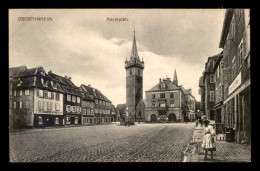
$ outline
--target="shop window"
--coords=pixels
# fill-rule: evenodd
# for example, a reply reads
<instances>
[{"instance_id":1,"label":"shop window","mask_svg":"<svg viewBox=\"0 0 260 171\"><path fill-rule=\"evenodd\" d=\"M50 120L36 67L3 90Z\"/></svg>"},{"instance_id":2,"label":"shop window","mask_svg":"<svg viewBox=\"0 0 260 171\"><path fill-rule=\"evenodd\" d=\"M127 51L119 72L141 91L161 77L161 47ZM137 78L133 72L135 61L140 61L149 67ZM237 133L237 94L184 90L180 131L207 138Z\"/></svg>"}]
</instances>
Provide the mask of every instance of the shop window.
<instances>
[{"instance_id":1,"label":"shop window","mask_svg":"<svg viewBox=\"0 0 260 171\"><path fill-rule=\"evenodd\" d=\"M59 124L59 117L56 117L55 119L55 123L56 125Z\"/></svg>"},{"instance_id":2,"label":"shop window","mask_svg":"<svg viewBox=\"0 0 260 171\"><path fill-rule=\"evenodd\" d=\"M67 94L67 101L71 101L71 95Z\"/></svg>"},{"instance_id":3,"label":"shop window","mask_svg":"<svg viewBox=\"0 0 260 171\"><path fill-rule=\"evenodd\" d=\"M29 94L29 90L27 90L29 89L25 90L25 95L28 96Z\"/></svg>"},{"instance_id":4,"label":"shop window","mask_svg":"<svg viewBox=\"0 0 260 171\"><path fill-rule=\"evenodd\" d=\"M66 119L66 124L71 124L71 119L72 118L68 117Z\"/></svg>"},{"instance_id":5,"label":"shop window","mask_svg":"<svg viewBox=\"0 0 260 171\"><path fill-rule=\"evenodd\" d=\"M41 124L39 125L43 124L43 119L40 115L38 118L38 124Z\"/></svg>"},{"instance_id":6,"label":"shop window","mask_svg":"<svg viewBox=\"0 0 260 171\"><path fill-rule=\"evenodd\" d=\"M74 124L78 124L78 117L75 117Z\"/></svg>"}]
</instances>

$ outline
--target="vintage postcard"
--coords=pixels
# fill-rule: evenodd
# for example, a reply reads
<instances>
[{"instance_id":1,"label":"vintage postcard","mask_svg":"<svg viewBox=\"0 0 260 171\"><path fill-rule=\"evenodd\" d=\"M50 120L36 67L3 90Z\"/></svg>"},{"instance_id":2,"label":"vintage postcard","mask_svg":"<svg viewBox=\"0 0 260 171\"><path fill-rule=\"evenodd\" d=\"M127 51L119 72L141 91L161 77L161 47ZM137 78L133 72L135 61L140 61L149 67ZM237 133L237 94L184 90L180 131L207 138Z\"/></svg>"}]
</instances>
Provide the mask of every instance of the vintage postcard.
<instances>
[{"instance_id":1,"label":"vintage postcard","mask_svg":"<svg viewBox=\"0 0 260 171\"><path fill-rule=\"evenodd\" d=\"M9 159L10 163L32 162L172 162L251 162L251 92L250 59L250 9L9 9Z\"/></svg>"}]
</instances>

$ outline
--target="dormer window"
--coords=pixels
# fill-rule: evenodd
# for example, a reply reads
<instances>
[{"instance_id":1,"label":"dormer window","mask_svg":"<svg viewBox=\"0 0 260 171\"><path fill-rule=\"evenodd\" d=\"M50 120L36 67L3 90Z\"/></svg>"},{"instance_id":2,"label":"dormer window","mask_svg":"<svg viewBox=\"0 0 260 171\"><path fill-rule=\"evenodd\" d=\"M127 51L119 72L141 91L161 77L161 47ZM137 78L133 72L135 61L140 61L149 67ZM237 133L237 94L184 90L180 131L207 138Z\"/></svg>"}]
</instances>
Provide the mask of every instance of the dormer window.
<instances>
[{"instance_id":1,"label":"dormer window","mask_svg":"<svg viewBox=\"0 0 260 171\"><path fill-rule=\"evenodd\" d=\"M40 71L41 75L45 76L45 74L42 70L41 73Z\"/></svg>"},{"instance_id":2,"label":"dormer window","mask_svg":"<svg viewBox=\"0 0 260 171\"><path fill-rule=\"evenodd\" d=\"M52 80L51 83L52 88L54 84Z\"/></svg>"},{"instance_id":3,"label":"dormer window","mask_svg":"<svg viewBox=\"0 0 260 171\"><path fill-rule=\"evenodd\" d=\"M161 86L162 89L165 89L165 83L162 83Z\"/></svg>"}]
</instances>

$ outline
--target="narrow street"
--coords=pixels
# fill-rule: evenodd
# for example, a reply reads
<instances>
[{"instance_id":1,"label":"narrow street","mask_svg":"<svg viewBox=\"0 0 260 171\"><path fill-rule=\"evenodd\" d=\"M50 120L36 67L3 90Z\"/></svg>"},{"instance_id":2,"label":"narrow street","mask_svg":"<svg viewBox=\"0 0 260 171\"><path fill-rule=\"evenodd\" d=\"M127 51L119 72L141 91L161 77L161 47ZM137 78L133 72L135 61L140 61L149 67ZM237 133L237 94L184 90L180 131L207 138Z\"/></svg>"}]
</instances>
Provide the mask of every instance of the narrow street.
<instances>
[{"instance_id":1,"label":"narrow street","mask_svg":"<svg viewBox=\"0 0 260 171\"><path fill-rule=\"evenodd\" d=\"M138 124L129 127L121 126L115 123L108 125L76 127L71 128L37 129L19 132L14 132L9 134L10 138L10 157L12 162L182 162L183 158L183 151L185 147L191 140L195 125L194 123L148 124Z\"/></svg>"}]
</instances>

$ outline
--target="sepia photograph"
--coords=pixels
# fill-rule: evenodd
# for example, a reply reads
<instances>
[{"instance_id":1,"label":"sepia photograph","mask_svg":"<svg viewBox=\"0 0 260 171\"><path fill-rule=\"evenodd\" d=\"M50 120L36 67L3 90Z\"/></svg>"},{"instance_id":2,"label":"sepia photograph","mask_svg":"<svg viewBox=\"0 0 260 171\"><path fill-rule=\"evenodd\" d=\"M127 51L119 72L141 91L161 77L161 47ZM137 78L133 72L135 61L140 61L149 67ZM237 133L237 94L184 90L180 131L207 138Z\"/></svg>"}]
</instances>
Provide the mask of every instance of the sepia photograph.
<instances>
[{"instance_id":1,"label":"sepia photograph","mask_svg":"<svg viewBox=\"0 0 260 171\"><path fill-rule=\"evenodd\" d=\"M110 9L8 9L9 108L9 163L98 163L102 162L161 163L251 163L251 84L250 51L250 9L150 9Z\"/></svg>"}]
</instances>

